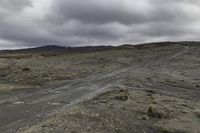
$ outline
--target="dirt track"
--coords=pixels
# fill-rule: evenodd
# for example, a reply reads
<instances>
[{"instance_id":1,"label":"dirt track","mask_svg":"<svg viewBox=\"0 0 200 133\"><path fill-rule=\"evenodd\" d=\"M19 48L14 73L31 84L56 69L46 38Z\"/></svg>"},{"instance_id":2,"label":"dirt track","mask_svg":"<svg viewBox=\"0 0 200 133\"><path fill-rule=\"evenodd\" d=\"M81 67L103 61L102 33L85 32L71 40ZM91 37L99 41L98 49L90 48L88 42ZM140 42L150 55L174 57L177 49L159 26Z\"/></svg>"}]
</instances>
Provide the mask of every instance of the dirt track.
<instances>
[{"instance_id":1,"label":"dirt track","mask_svg":"<svg viewBox=\"0 0 200 133\"><path fill-rule=\"evenodd\" d=\"M46 83L43 87L24 91L19 91L12 93L0 95L0 132L14 132L21 127L29 126L41 120L50 114L65 110L69 106L79 103L111 90L116 90L120 88L125 88L131 90L139 91L152 90L159 94L188 100L195 103L200 103L200 93L199 89L200 81L200 46L171 45L173 46L167 46L143 49L139 50L134 48L129 50L101 52L95 54L96 60L100 59L103 54L104 59L112 60L107 62L103 61L101 62L97 62L92 58L88 58L93 55L84 54L83 61L85 64L80 65L85 66L89 73L85 75L73 79L69 79L65 81L56 81L55 84L51 83ZM7 61L10 63L16 63L20 61L28 62L29 58L16 61ZM99 70L103 67L96 67L95 63L100 63L96 66L104 64L104 70ZM88 69L90 65L93 69L90 73ZM4 81L9 76L4 76ZM112 67L116 69L111 70Z\"/></svg>"}]
</instances>

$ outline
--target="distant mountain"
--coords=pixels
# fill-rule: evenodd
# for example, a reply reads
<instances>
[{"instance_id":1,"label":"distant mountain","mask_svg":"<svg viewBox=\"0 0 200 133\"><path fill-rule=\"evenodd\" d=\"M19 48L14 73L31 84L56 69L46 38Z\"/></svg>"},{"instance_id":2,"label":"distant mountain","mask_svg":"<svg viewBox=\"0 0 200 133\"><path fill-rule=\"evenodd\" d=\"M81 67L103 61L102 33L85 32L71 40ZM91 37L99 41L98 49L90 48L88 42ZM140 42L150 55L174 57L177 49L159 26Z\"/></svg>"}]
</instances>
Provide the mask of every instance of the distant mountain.
<instances>
[{"instance_id":1,"label":"distant mountain","mask_svg":"<svg viewBox=\"0 0 200 133\"><path fill-rule=\"evenodd\" d=\"M53 45L45 45L47 46L43 46L34 48L21 49L15 50L4 50L0 51L0 53L65 53L69 52L67 53L82 52L92 52L99 51L110 50L118 47L110 46L92 46L76 47L68 47Z\"/></svg>"},{"instance_id":2,"label":"distant mountain","mask_svg":"<svg viewBox=\"0 0 200 133\"><path fill-rule=\"evenodd\" d=\"M47 51L54 52L61 51L65 49L66 47L54 45L45 45L47 46L43 46L34 48L25 49L27 50L37 52Z\"/></svg>"},{"instance_id":3,"label":"distant mountain","mask_svg":"<svg viewBox=\"0 0 200 133\"><path fill-rule=\"evenodd\" d=\"M93 46L75 47L68 47L53 45L49 45L33 48L24 49L14 50L4 50L0 51L0 54L11 53L72 53L79 52L79 53L83 52L87 52L104 51L110 50L127 49L135 48L138 49L144 49L160 47L172 45L200 45L200 42L188 41L184 41L186 42L160 42L148 43L140 44L136 45L126 44L119 46Z\"/></svg>"},{"instance_id":4,"label":"distant mountain","mask_svg":"<svg viewBox=\"0 0 200 133\"><path fill-rule=\"evenodd\" d=\"M59 52L64 50L65 48L65 47L54 45L45 45L47 46L43 46L34 48L21 49L13 50L3 50L0 52L7 53L17 53L15 52L20 53L28 53L32 52L30 53L45 52Z\"/></svg>"}]
</instances>

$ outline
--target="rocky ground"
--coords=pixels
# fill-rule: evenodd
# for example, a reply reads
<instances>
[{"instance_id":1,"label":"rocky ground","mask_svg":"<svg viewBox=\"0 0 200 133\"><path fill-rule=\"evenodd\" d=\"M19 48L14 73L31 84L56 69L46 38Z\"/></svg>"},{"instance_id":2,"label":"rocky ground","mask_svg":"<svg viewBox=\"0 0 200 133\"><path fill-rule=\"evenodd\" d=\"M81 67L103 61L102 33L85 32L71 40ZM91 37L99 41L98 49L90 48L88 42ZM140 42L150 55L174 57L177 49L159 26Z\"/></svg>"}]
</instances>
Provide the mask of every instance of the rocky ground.
<instances>
[{"instance_id":1,"label":"rocky ground","mask_svg":"<svg viewBox=\"0 0 200 133\"><path fill-rule=\"evenodd\" d=\"M200 129L199 125L200 123L200 103L192 103L191 101L174 97L158 94L155 92L150 90L142 91L133 89L128 91L127 98L125 93L124 95L124 90L114 91L109 92L83 104L78 105L74 107L69 108L62 112L56 115L50 117L45 120L41 123L35 126L28 128L23 131L26 133L60 133L64 132L69 133L79 133L77 132L86 133L145 133L185 133L189 132L194 133L199 133Z\"/></svg>"},{"instance_id":2,"label":"rocky ground","mask_svg":"<svg viewBox=\"0 0 200 133\"><path fill-rule=\"evenodd\" d=\"M48 132L95 133L93 132L102 133L145 133L163 133L200 133L200 115L200 43L184 42L183 43L155 44L151 44L136 46L125 46L115 50L80 53L26 53L0 54L0 132Z\"/></svg>"}]
</instances>

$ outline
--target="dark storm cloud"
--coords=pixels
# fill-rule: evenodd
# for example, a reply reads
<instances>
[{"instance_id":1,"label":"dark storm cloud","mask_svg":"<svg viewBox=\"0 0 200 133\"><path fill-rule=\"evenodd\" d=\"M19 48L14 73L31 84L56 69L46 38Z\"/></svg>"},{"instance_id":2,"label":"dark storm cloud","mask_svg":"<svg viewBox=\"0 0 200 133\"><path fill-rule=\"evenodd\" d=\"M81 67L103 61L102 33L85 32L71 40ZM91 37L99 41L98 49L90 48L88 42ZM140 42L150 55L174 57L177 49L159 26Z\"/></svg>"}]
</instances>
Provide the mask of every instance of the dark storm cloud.
<instances>
[{"instance_id":1,"label":"dark storm cloud","mask_svg":"<svg viewBox=\"0 0 200 133\"><path fill-rule=\"evenodd\" d=\"M82 22L89 23L108 23L118 21L116 22L124 23L126 24L131 23L134 21L139 23L145 20L145 13L144 15L141 11L140 13L136 10L133 12L132 12L128 9L127 8L124 1L114 0L105 1L95 0L87 0L83 2L80 2L80 0L69 0L67 1L63 0L59 2L55 2L55 4L53 4L54 10L55 11L60 15L61 15L67 19L74 19L78 20Z\"/></svg>"},{"instance_id":2,"label":"dark storm cloud","mask_svg":"<svg viewBox=\"0 0 200 133\"><path fill-rule=\"evenodd\" d=\"M164 41L169 40L173 41L190 40L199 40L200 30L200 2L193 0L135 0L91 0L11 0L0 0L0 48L26 47L46 45L47 44L59 44L68 46L89 45L110 44L133 43L156 41Z\"/></svg>"},{"instance_id":3,"label":"dark storm cloud","mask_svg":"<svg viewBox=\"0 0 200 133\"><path fill-rule=\"evenodd\" d=\"M166 21L170 22L179 19L184 19L184 17L189 17L190 14L187 14L184 9L184 3L180 2L167 1L167 2L163 0L148 0L136 1L124 0L126 1L116 0L103 1L97 0L85 0L84 2L80 2L80 0L62 0L59 2L55 1L52 7L57 14L62 15L65 20L75 19L86 23L103 23L118 22L124 24L138 23L142 23ZM192 4L194 3L189 3Z\"/></svg>"}]
</instances>

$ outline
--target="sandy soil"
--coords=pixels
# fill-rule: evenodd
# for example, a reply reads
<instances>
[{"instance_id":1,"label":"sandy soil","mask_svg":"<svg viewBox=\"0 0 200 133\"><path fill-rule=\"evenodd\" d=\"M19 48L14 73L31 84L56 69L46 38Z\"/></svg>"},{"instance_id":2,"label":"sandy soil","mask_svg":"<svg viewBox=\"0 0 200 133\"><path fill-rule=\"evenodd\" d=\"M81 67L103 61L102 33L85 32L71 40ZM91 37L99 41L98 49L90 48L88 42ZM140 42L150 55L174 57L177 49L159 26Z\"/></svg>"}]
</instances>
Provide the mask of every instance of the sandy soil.
<instances>
[{"instance_id":1,"label":"sandy soil","mask_svg":"<svg viewBox=\"0 0 200 133\"><path fill-rule=\"evenodd\" d=\"M16 54L0 55L0 108L0 132L71 132L78 132L92 133L96 132L131 133L152 133L156 132L171 133L199 133L200 117L200 76L200 45L189 45L182 44L167 45L163 46L157 45L150 45L138 48L132 47L115 50L85 53L61 54Z\"/></svg>"}]
</instances>

